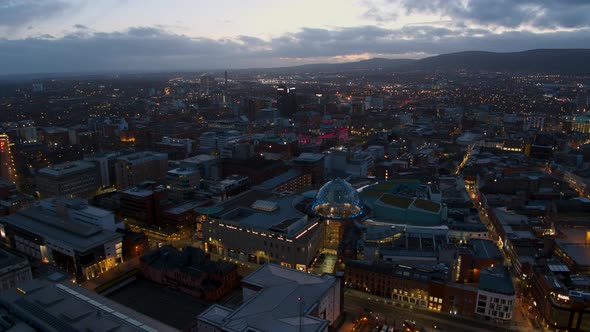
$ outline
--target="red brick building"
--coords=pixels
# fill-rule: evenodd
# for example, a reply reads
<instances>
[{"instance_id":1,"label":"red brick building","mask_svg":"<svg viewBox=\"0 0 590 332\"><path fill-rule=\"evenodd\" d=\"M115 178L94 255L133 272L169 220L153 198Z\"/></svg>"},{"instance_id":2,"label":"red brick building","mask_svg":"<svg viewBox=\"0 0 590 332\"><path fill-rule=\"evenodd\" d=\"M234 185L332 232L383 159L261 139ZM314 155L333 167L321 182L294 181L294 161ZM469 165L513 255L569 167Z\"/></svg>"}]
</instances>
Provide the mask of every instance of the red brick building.
<instances>
[{"instance_id":1,"label":"red brick building","mask_svg":"<svg viewBox=\"0 0 590 332\"><path fill-rule=\"evenodd\" d=\"M350 261L346 263L345 278L346 287L370 293L379 296L389 298L394 301L422 307L437 311L441 311L469 317L475 317L478 287L449 282L447 274L443 271L431 270L384 262L375 262L371 263L359 261Z\"/></svg>"},{"instance_id":2,"label":"red brick building","mask_svg":"<svg viewBox=\"0 0 590 332\"><path fill-rule=\"evenodd\" d=\"M210 260L210 255L198 248L189 246L180 251L171 246L165 246L144 255L140 258L140 269L144 277L154 282L168 286L193 296L210 301L217 301L239 286L240 280L237 270L237 265L223 261L214 262Z\"/></svg>"}]
</instances>

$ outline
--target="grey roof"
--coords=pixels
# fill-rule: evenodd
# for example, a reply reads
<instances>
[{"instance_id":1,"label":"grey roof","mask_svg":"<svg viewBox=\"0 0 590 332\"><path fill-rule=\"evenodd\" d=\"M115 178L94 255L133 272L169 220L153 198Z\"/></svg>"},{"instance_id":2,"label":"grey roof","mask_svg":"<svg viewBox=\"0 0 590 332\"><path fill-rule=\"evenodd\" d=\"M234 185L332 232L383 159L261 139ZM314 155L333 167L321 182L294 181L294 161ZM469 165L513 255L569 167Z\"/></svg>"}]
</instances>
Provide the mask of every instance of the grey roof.
<instances>
[{"instance_id":1,"label":"grey roof","mask_svg":"<svg viewBox=\"0 0 590 332\"><path fill-rule=\"evenodd\" d=\"M28 259L26 258L13 253L2 248L0 248L0 268L3 268L25 262L28 264Z\"/></svg>"},{"instance_id":2,"label":"grey roof","mask_svg":"<svg viewBox=\"0 0 590 332\"><path fill-rule=\"evenodd\" d=\"M66 222L55 215L47 212L38 207L33 207L8 216L0 219L0 223L6 224L49 239L58 240L70 246L79 252L84 252L97 246L113 240L122 238L122 234L102 229L101 227L84 223Z\"/></svg>"},{"instance_id":3,"label":"grey roof","mask_svg":"<svg viewBox=\"0 0 590 332\"><path fill-rule=\"evenodd\" d=\"M378 240L390 237L401 232L403 232L403 228L392 225L385 225L367 224L364 229L365 231L365 239L370 241L371 240Z\"/></svg>"},{"instance_id":4,"label":"grey roof","mask_svg":"<svg viewBox=\"0 0 590 332\"><path fill-rule=\"evenodd\" d=\"M308 314L324 296L327 291L333 287L337 281L335 277L327 275L319 276L306 273L272 264L266 264L245 278L243 282L263 287L260 291L231 313L227 308L219 306L213 306L199 316L200 320L207 321L221 327L227 331L246 331L250 329L258 331L307 332L326 330L329 321Z\"/></svg>"},{"instance_id":5,"label":"grey roof","mask_svg":"<svg viewBox=\"0 0 590 332\"><path fill-rule=\"evenodd\" d=\"M502 269L493 269L489 271L485 270L481 271L479 282L479 290L487 291L507 295L515 295L515 291L510 275Z\"/></svg>"},{"instance_id":6,"label":"grey roof","mask_svg":"<svg viewBox=\"0 0 590 332\"><path fill-rule=\"evenodd\" d=\"M472 244L476 257L485 258L492 258L501 259L503 258L502 254L494 242L487 240L472 240Z\"/></svg>"},{"instance_id":7,"label":"grey roof","mask_svg":"<svg viewBox=\"0 0 590 332\"><path fill-rule=\"evenodd\" d=\"M236 197L216 206L222 210L215 214L221 221L233 223L252 228L268 230L274 226L279 224L286 220L296 218L300 219L306 216L304 213L294 207L304 199L303 196L295 195L274 195L267 192L255 190L251 190ZM272 211L262 211L251 207L257 201L267 201L276 203L278 208ZM303 228L308 225L302 225Z\"/></svg>"},{"instance_id":8,"label":"grey roof","mask_svg":"<svg viewBox=\"0 0 590 332\"><path fill-rule=\"evenodd\" d=\"M38 171L38 175L56 177L66 176L85 171L97 168L92 162L84 161L73 161L75 162L70 162L59 164L54 165L50 167L43 168Z\"/></svg>"},{"instance_id":9,"label":"grey roof","mask_svg":"<svg viewBox=\"0 0 590 332\"><path fill-rule=\"evenodd\" d=\"M293 159L293 161L297 162L298 161L311 162L315 162L325 158L325 155L324 154L316 153L303 153L298 156L298 157Z\"/></svg>"},{"instance_id":10,"label":"grey roof","mask_svg":"<svg viewBox=\"0 0 590 332\"><path fill-rule=\"evenodd\" d=\"M590 245L569 244L563 243L556 241L563 252L574 261L576 265L581 266L590 266Z\"/></svg>"},{"instance_id":11,"label":"grey roof","mask_svg":"<svg viewBox=\"0 0 590 332\"><path fill-rule=\"evenodd\" d=\"M36 328L45 331L67 332L72 331L117 331L126 332L136 331L140 332L179 331L173 328L141 314L67 281L56 283L42 279L35 279L24 284L18 289L11 289L3 293L0 297L0 302L9 307L21 319L28 322Z\"/></svg>"},{"instance_id":12,"label":"grey roof","mask_svg":"<svg viewBox=\"0 0 590 332\"><path fill-rule=\"evenodd\" d=\"M299 177L302 173L297 170L291 169L286 172L265 181L255 187L256 189L265 190L271 190L280 185Z\"/></svg>"},{"instance_id":13,"label":"grey roof","mask_svg":"<svg viewBox=\"0 0 590 332\"><path fill-rule=\"evenodd\" d=\"M117 160L123 160L129 163L134 164L145 163L143 162L154 160L167 160L168 156L166 153L162 153L150 151L144 151L142 152L138 152L118 157Z\"/></svg>"}]
</instances>

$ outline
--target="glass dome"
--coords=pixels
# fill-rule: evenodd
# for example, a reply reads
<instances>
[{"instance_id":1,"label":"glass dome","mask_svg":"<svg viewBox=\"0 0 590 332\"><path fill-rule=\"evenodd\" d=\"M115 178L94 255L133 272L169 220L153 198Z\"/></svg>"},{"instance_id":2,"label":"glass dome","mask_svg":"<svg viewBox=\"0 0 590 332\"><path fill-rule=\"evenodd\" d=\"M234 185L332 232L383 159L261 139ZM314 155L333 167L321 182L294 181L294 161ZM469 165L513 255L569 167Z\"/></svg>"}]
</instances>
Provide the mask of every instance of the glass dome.
<instances>
[{"instance_id":1,"label":"glass dome","mask_svg":"<svg viewBox=\"0 0 590 332\"><path fill-rule=\"evenodd\" d=\"M327 218L338 219L353 218L359 216L364 211L357 191L345 180L338 178L327 183L318 191L312 209L319 215Z\"/></svg>"}]
</instances>

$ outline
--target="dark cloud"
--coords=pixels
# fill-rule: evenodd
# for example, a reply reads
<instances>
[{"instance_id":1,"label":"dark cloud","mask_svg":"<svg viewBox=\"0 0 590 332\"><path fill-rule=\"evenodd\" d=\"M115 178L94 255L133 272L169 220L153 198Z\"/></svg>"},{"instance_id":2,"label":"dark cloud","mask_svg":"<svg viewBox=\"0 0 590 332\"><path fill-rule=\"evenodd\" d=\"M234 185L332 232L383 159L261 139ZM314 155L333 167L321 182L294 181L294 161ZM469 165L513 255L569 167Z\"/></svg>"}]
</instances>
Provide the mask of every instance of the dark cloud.
<instances>
[{"instance_id":1,"label":"dark cloud","mask_svg":"<svg viewBox=\"0 0 590 332\"><path fill-rule=\"evenodd\" d=\"M529 26L545 29L590 27L590 1L586 0L387 0L378 2L385 8L389 5L401 5L407 13L426 14L440 14L448 16L454 19L474 24L489 26L498 26L510 28Z\"/></svg>"},{"instance_id":2,"label":"dark cloud","mask_svg":"<svg viewBox=\"0 0 590 332\"><path fill-rule=\"evenodd\" d=\"M4 0L0 0L0 26L13 27L23 26L33 21L46 19L64 12L70 5L64 1L54 0L20 0L16 1Z\"/></svg>"},{"instance_id":3,"label":"dark cloud","mask_svg":"<svg viewBox=\"0 0 590 332\"><path fill-rule=\"evenodd\" d=\"M80 24L75 24L73 27L76 29L84 30L88 30L89 28L87 26Z\"/></svg>"},{"instance_id":4,"label":"dark cloud","mask_svg":"<svg viewBox=\"0 0 590 332\"><path fill-rule=\"evenodd\" d=\"M535 33L527 31L516 31L497 33L482 28L474 29L454 26L447 28L425 25L415 25L397 29L386 29L374 26L333 29L316 29L306 28L294 33L285 34L269 41L250 36L239 36L233 39L192 38L156 27L132 27L125 31L106 33L79 29L63 37L43 36L21 40L0 40L0 73L7 74L45 72L71 72L143 70L177 70L282 66L321 60L328 61L337 57L362 54L370 54L392 57L402 57L406 54L437 54L469 50L504 51L516 51L538 48L590 48L590 28L548 33Z\"/></svg>"}]
</instances>

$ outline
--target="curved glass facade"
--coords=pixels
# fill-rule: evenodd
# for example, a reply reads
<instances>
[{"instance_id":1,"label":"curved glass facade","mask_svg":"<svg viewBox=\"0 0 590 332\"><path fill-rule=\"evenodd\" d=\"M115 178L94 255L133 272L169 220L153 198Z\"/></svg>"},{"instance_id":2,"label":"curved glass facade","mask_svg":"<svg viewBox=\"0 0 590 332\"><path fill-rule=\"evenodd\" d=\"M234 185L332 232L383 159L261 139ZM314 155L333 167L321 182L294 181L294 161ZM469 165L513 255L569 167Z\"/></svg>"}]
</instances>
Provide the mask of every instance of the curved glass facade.
<instances>
[{"instance_id":1,"label":"curved glass facade","mask_svg":"<svg viewBox=\"0 0 590 332\"><path fill-rule=\"evenodd\" d=\"M354 218L362 214L364 209L357 191L345 180L338 178L325 184L318 192L315 198L312 208L315 213L323 217L333 219L345 219Z\"/></svg>"}]
</instances>

